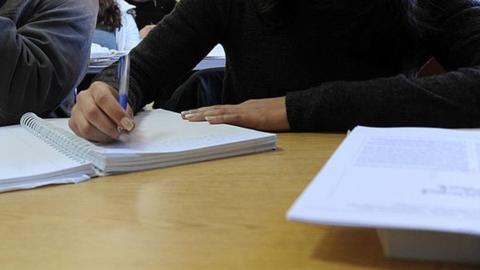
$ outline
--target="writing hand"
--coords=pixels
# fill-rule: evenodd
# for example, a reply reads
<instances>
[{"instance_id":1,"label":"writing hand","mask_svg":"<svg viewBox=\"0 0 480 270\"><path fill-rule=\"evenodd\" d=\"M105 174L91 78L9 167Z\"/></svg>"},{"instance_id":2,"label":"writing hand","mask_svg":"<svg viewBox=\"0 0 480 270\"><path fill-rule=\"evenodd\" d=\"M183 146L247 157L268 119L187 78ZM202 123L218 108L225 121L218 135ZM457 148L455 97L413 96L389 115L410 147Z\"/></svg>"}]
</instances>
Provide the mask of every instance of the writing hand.
<instances>
[{"instance_id":1,"label":"writing hand","mask_svg":"<svg viewBox=\"0 0 480 270\"><path fill-rule=\"evenodd\" d=\"M266 131L286 131L290 130L286 110L285 97L280 97L276 98L272 98L249 100L237 105L217 105L209 107L205 107L188 111L182 112L182 117L187 120L192 121L207 121L212 124L229 124Z\"/></svg>"},{"instance_id":2,"label":"writing hand","mask_svg":"<svg viewBox=\"0 0 480 270\"><path fill-rule=\"evenodd\" d=\"M117 100L117 92L111 87L105 83L101 82L94 82L87 90L81 91L77 97L76 103L72 110L71 117L69 121L69 126L75 134L86 139L97 142L109 142L115 140L120 140L127 133L134 129L133 114L132 110L129 105L126 112L123 110Z\"/></svg>"}]
</instances>

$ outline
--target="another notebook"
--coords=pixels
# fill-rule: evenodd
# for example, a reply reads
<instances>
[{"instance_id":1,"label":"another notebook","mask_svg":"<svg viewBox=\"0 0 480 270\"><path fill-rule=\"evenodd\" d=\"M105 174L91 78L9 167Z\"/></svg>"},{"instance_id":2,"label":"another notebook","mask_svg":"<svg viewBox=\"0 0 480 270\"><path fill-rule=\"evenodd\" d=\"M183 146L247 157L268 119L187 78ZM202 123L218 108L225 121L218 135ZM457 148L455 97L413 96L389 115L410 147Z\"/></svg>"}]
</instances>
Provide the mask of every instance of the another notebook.
<instances>
[{"instance_id":1,"label":"another notebook","mask_svg":"<svg viewBox=\"0 0 480 270\"><path fill-rule=\"evenodd\" d=\"M27 113L22 117L20 125L0 128L0 148L2 152L0 167L0 192L31 188L51 184L75 183L87 180L92 177L107 174L137 171L221 158L276 149L276 135L228 125L211 125L206 122L190 122L183 120L179 114L163 110L154 110L141 113L135 117L136 127L129 137L128 142L120 142L109 144L94 144L73 134L68 127L68 119L42 119L31 113Z\"/></svg>"}]
</instances>

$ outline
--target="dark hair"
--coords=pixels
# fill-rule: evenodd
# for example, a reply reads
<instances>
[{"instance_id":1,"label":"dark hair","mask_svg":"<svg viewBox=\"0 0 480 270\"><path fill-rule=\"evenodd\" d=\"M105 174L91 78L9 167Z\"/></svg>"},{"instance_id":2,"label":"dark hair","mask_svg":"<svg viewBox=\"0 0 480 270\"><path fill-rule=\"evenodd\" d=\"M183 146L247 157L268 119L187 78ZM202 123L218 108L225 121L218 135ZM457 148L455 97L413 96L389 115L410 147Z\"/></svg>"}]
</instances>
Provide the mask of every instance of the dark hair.
<instances>
[{"instance_id":1,"label":"dark hair","mask_svg":"<svg viewBox=\"0 0 480 270\"><path fill-rule=\"evenodd\" d=\"M99 10L97 18L97 28L111 32L112 32L118 29L122 26L121 21L121 13L119 8L117 4L114 0L99 0Z\"/></svg>"}]
</instances>

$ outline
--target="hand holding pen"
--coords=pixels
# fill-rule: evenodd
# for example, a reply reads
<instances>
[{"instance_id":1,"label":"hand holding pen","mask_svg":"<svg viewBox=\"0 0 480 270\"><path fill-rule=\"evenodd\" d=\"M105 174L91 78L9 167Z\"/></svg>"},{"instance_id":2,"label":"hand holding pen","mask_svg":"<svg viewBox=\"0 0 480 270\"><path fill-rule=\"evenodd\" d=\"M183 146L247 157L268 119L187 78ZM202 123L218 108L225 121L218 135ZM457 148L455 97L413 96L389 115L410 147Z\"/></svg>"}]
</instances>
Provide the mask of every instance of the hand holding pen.
<instances>
[{"instance_id":1,"label":"hand holding pen","mask_svg":"<svg viewBox=\"0 0 480 270\"><path fill-rule=\"evenodd\" d=\"M92 83L88 89L81 91L77 97L77 102L73 108L69 124L71 129L79 136L92 141L99 142L109 142L115 140L124 140L128 133L134 129L133 112L128 104L129 70L130 60L128 56L124 56L119 62L119 68L118 73L120 82L118 94L112 87L105 83L97 81Z\"/></svg>"}]
</instances>

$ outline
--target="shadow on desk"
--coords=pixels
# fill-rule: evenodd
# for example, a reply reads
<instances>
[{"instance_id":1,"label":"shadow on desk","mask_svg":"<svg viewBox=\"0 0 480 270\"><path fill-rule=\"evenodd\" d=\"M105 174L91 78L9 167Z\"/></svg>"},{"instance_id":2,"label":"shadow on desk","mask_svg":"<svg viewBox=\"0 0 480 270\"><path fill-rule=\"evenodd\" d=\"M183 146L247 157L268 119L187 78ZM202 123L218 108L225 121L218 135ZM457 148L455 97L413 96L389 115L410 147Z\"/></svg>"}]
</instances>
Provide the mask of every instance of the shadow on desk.
<instances>
[{"instance_id":1,"label":"shadow on desk","mask_svg":"<svg viewBox=\"0 0 480 270\"><path fill-rule=\"evenodd\" d=\"M437 269L460 270L479 269L473 265L447 263L439 263L432 267L432 262L425 262L410 260L405 260L391 259L384 257L380 242L375 229L349 228L328 227L323 235L312 254L313 259L355 266L359 266L367 268L395 270L414 270Z\"/></svg>"}]
</instances>

